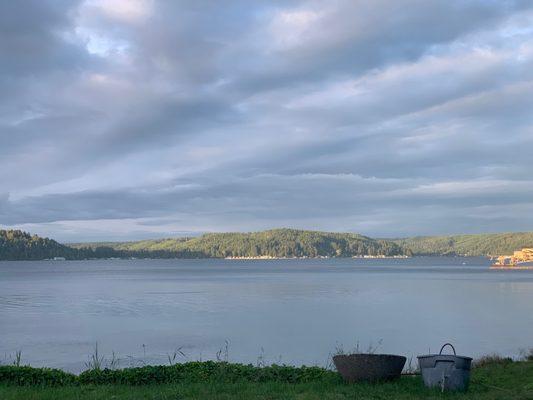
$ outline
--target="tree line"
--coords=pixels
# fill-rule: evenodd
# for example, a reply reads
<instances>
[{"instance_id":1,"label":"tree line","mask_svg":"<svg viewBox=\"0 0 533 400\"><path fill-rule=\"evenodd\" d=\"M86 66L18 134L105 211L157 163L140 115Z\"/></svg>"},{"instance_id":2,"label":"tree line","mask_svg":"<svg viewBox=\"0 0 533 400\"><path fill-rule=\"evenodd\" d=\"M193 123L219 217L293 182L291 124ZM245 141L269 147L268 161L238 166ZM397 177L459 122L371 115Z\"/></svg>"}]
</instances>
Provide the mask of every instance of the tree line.
<instances>
[{"instance_id":1,"label":"tree line","mask_svg":"<svg viewBox=\"0 0 533 400\"><path fill-rule=\"evenodd\" d=\"M390 240L371 238L357 234L324 232L288 229L275 229L261 232L243 233L210 233L198 237L119 242L83 243L67 245L59 243L55 240L34 235L18 230L0 230L0 260L38 260L62 257L73 260L100 258L213 258L236 257L329 257L427 255L456 255L479 256L510 254L515 250L525 247L533 247L533 232L515 233L419 237Z\"/></svg>"},{"instance_id":2,"label":"tree line","mask_svg":"<svg viewBox=\"0 0 533 400\"><path fill-rule=\"evenodd\" d=\"M110 258L115 257L126 258L130 257L145 258L213 258L236 257L347 257L368 255L373 256L391 256L407 254L404 249L393 241L372 239L361 235L346 233L334 233L285 229L278 229L263 232L245 233L213 233L191 238L182 238L119 243L95 243L64 245L50 239L15 230L0 230L0 260L34 260L61 257L68 259Z\"/></svg>"}]
</instances>

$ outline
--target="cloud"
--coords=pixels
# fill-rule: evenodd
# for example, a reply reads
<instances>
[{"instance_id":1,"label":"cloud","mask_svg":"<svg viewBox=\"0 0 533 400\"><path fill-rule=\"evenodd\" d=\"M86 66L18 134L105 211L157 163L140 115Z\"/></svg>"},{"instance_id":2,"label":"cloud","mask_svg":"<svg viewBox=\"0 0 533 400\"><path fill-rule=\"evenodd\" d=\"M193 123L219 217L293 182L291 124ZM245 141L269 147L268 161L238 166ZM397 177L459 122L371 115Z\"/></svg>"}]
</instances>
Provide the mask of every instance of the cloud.
<instances>
[{"instance_id":1,"label":"cloud","mask_svg":"<svg viewBox=\"0 0 533 400\"><path fill-rule=\"evenodd\" d=\"M90 63L81 46L70 41L67 37L72 28L72 22L68 15L75 10L79 2L73 1L48 1L29 0L20 2L3 2L0 6L0 51L3 55L0 70L2 81L10 77L27 77L47 73L67 72L77 68L82 68Z\"/></svg>"},{"instance_id":2,"label":"cloud","mask_svg":"<svg viewBox=\"0 0 533 400\"><path fill-rule=\"evenodd\" d=\"M0 51L8 56L0 67L0 185L0 226L25 227L70 241L91 237L132 238L189 232L262 229L276 226L355 231L374 236L530 229L533 221L524 215L531 207L531 168L528 161L533 140L531 106L533 102L533 8L529 1L426 1L374 2L353 1L235 2L231 4L153 1L87 1L73 2L7 2L0 6Z\"/></svg>"}]
</instances>

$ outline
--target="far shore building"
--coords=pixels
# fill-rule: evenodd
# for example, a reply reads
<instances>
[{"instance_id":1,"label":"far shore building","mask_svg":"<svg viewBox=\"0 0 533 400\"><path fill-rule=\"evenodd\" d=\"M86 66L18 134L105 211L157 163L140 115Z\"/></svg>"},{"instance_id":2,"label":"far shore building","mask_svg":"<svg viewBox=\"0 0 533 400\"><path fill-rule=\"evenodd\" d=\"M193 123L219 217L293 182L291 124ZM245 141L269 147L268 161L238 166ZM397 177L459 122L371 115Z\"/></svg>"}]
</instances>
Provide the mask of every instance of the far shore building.
<instances>
[{"instance_id":1,"label":"far shore building","mask_svg":"<svg viewBox=\"0 0 533 400\"><path fill-rule=\"evenodd\" d=\"M500 265L515 265L520 263L529 262L533 262L533 248L524 248L513 252L513 255L507 256L501 256L497 258L497 263Z\"/></svg>"},{"instance_id":2,"label":"far shore building","mask_svg":"<svg viewBox=\"0 0 533 400\"><path fill-rule=\"evenodd\" d=\"M520 251L516 251L513 253L513 257L518 260L528 261L532 261L533 259L533 248L524 248Z\"/></svg>"}]
</instances>

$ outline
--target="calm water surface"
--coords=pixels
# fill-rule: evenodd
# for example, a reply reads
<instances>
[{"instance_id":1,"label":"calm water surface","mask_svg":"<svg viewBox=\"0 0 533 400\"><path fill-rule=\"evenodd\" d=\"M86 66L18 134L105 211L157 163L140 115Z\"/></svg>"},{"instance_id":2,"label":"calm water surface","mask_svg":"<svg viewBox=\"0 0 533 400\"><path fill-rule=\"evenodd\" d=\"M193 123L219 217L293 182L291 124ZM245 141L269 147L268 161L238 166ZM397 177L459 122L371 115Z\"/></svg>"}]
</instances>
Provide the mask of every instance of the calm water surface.
<instances>
[{"instance_id":1,"label":"calm water surface","mask_svg":"<svg viewBox=\"0 0 533 400\"><path fill-rule=\"evenodd\" d=\"M0 262L0 361L9 362L16 350L22 350L22 360L36 366L46 365L76 371L82 370L97 341L101 352L110 359L113 350L119 358L121 366L167 362L167 356L180 346L188 359L214 359L227 340L229 361L257 363L259 356L267 362L326 365L330 353L342 345L347 351L359 343L361 348L380 344L378 351L398 353L410 356L437 350L443 342L452 341L461 353L475 356L494 352L514 356L523 348L533 347L533 271L492 271L488 269L489 261L482 258L415 258L402 260L363 260L341 259L319 260L133 260Z\"/></svg>"}]
</instances>

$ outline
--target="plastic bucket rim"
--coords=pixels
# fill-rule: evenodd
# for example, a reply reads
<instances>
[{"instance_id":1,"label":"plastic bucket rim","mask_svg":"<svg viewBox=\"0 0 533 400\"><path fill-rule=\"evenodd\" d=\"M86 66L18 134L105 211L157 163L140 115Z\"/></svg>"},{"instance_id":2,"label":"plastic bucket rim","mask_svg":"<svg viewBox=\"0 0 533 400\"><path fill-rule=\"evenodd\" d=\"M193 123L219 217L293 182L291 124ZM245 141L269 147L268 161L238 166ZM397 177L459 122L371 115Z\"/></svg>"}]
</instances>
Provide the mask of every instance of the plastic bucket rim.
<instances>
[{"instance_id":1,"label":"plastic bucket rim","mask_svg":"<svg viewBox=\"0 0 533 400\"><path fill-rule=\"evenodd\" d=\"M370 357L368 356L375 357L394 357L403 358L407 359L407 357L402 355L392 354L386 354L366 353L351 353L349 354L341 354L333 355L333 357L344 357L361 356Z\"/></svg>"},{"instance_id":2,"label":"plastic bucket rim","mask_svg":"<svg viewBox=\"0 0 533 400\"><path fill-rule=\"evenodd\" d=\"M425 355L417 356L417 359L429 358L438 357L453 357L471 361L474 359L471 357L458 355L432 354L428 354L430 355Z\"/></svg>"}]
</instances>

